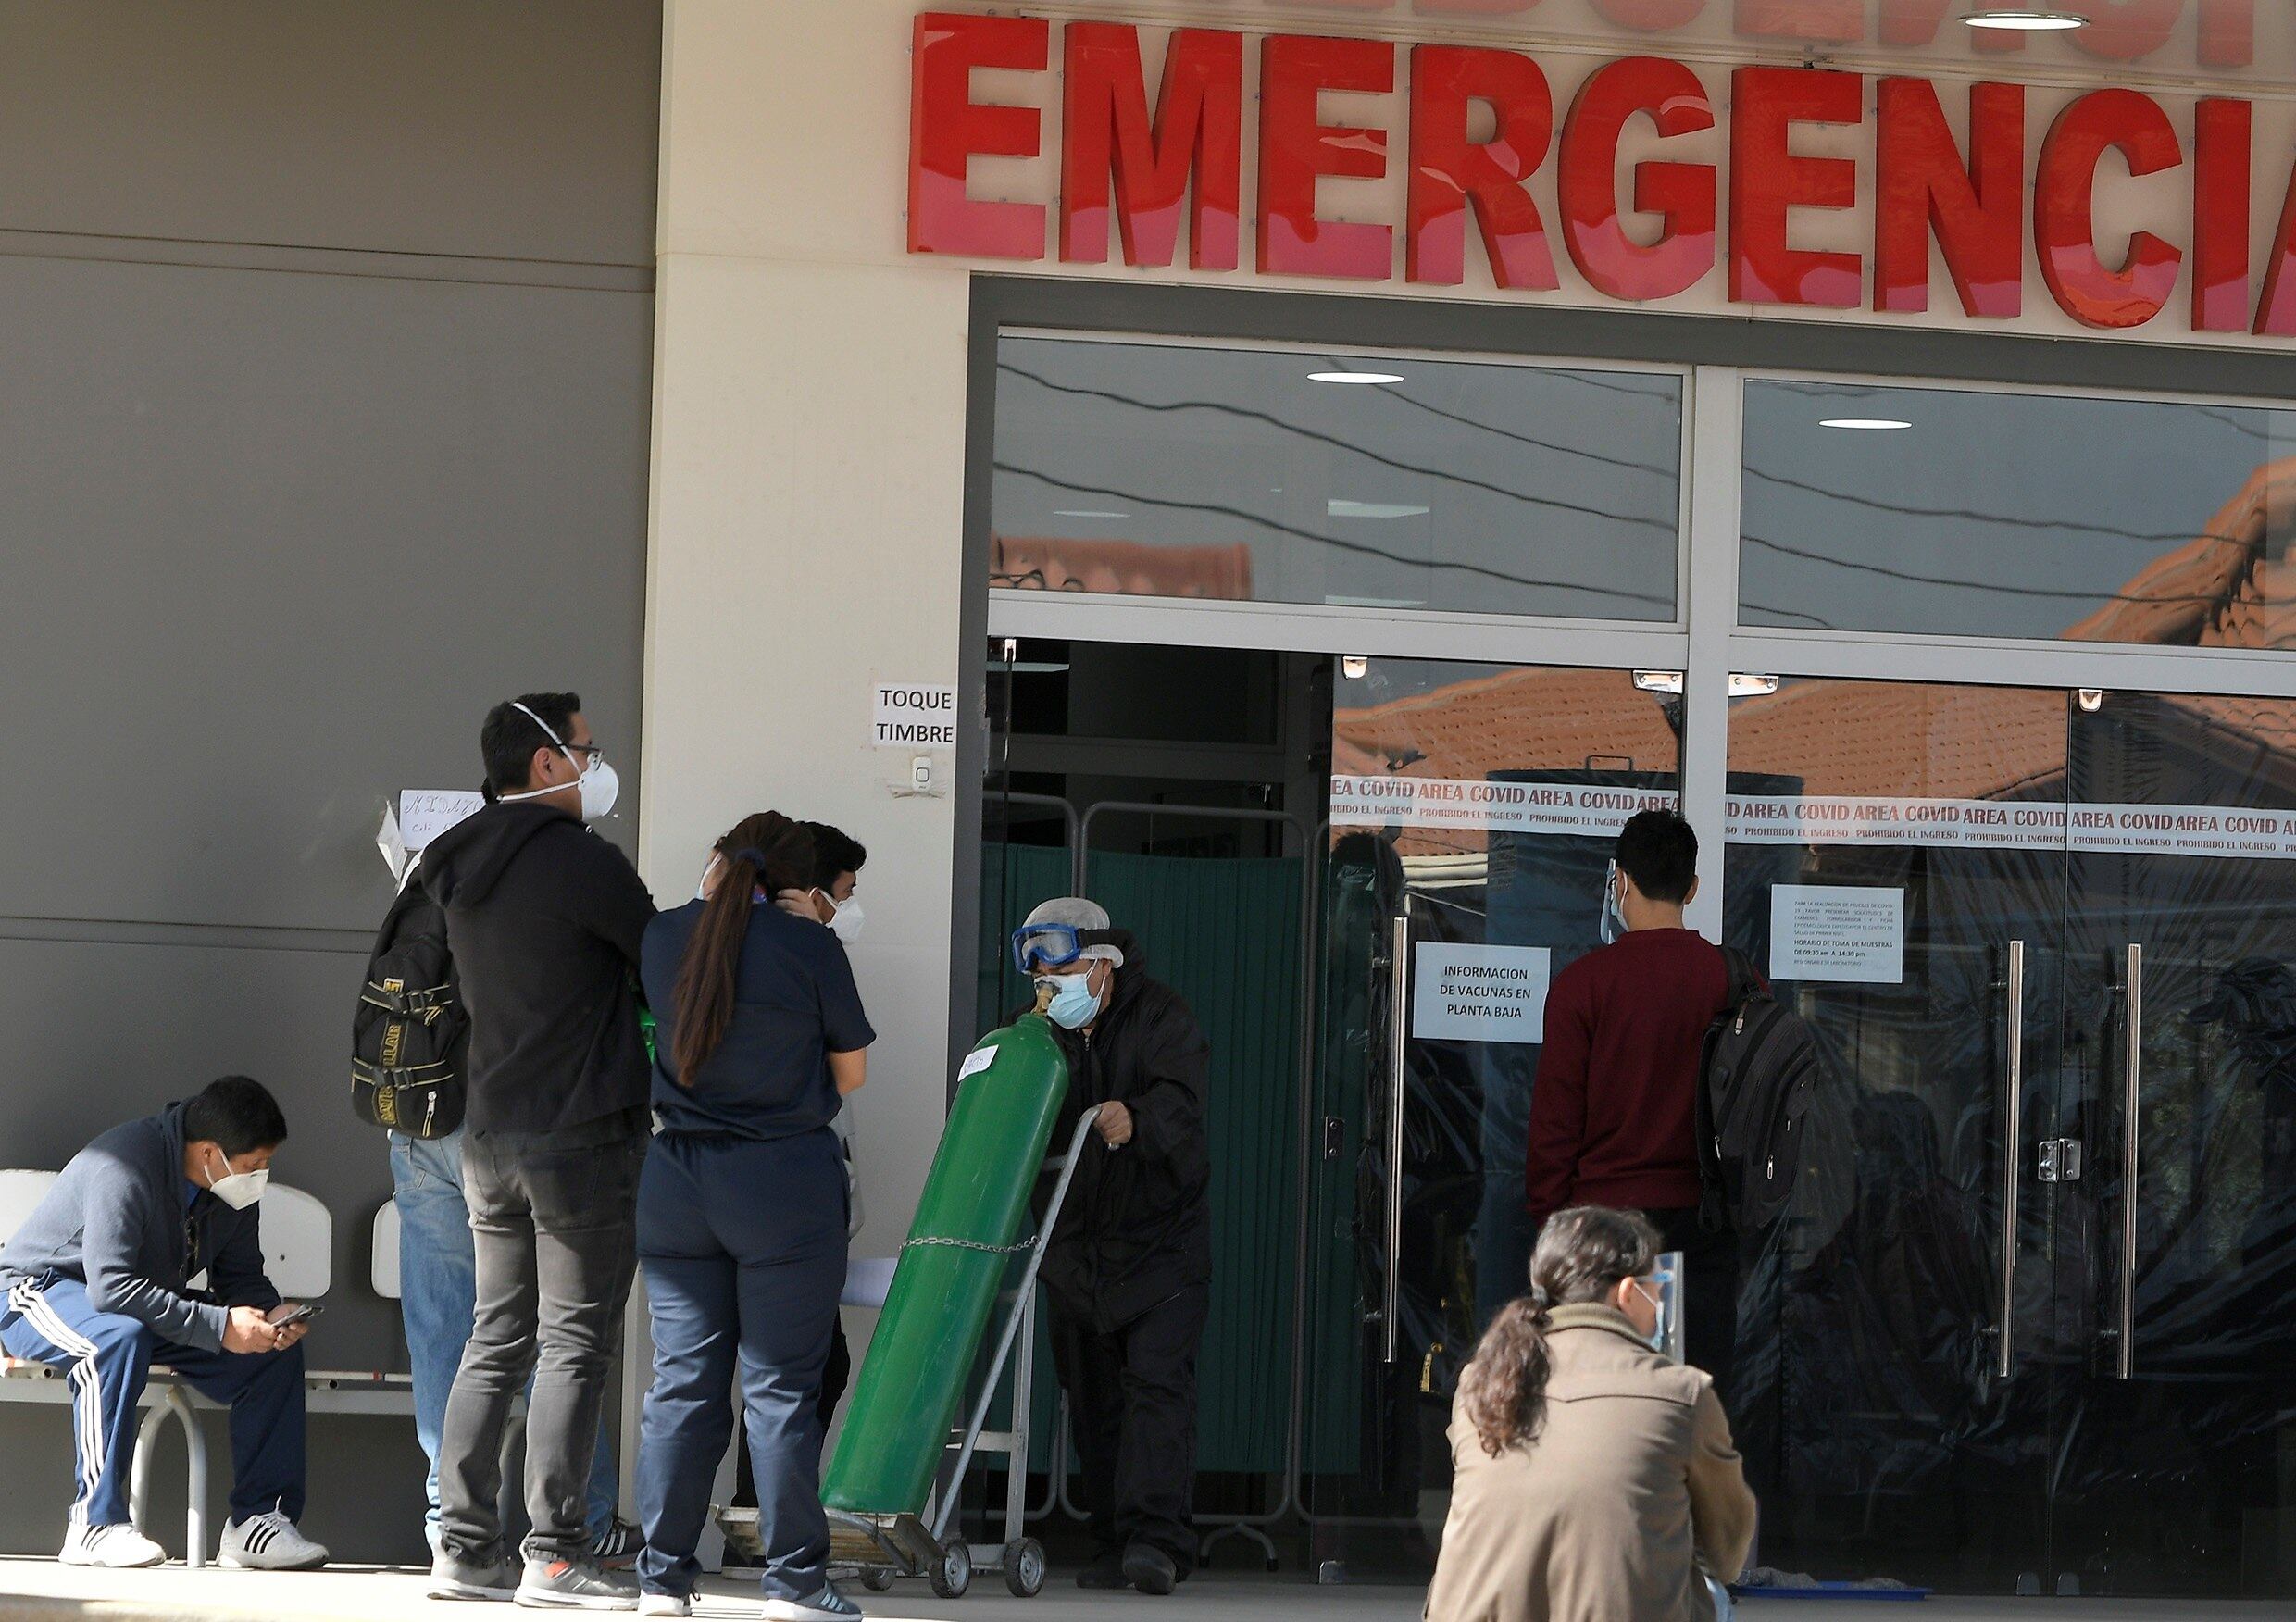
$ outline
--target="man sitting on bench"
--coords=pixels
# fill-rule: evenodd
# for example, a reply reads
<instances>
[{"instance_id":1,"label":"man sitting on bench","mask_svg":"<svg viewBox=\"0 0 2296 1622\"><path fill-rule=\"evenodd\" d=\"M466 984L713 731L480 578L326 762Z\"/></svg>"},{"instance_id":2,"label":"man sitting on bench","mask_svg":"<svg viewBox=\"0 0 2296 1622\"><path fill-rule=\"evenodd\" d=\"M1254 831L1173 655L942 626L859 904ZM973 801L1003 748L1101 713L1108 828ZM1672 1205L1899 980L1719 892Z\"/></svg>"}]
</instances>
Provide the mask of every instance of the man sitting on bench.
<instances>
[{"instance_id":1,"label":"man sitting on bench","mask_svg":"<svg viewBox=\"0 0 2296 1622\"><path fill-rule=\"evenodd\" d=\"M77 1480L60 1559L67 1564L118 1568L158 1565L167 1553L131 1524L129 1500L138 1405L153 1364L168 1366L196 1391L230 1406L234 1482L219 1561L227 1567L300 1570L324 1565L329 1553L297 1529L306 1483L303 1322L281 1323L291 1312L265 1275L256 1206L287 1124L267 1089L245 1077L226 1077L158 1115L108 1129L76 1154L0 1256L0 1343L12 1355L61 1368L71 1387ZM187 1281L205 1270L210 1289L195 1296Z\"/></svg>"}]
</instances>

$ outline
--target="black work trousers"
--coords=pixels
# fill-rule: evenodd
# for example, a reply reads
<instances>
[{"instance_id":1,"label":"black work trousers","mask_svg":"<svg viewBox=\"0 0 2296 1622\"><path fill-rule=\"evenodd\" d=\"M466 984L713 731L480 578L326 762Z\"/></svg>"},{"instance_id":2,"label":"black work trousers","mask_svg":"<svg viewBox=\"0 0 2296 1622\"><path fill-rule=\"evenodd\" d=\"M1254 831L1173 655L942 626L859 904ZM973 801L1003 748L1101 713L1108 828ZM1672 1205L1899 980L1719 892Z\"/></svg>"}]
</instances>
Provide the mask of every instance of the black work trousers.
<instances>
[{"instance_id":1,"label":"black work trousers","mask_svg":"<svg viewBox=\"0 0 2296 1622\"><path fill-rule=\"evenodd\" d=\"M1197 1355L1208 1309L1208 1286L1190 1286L1108 1333L1053 1304L1048 1327L1055 1368L1069 1404L1076 1452L1080 1462L1092 1529L1101 1554L1116 1553L1139 1541L1168 1553L1183 1578L1195 1566L1199 1544L1190 1518L1195 1461Z\"/></svg>"},{"instance_id":2,"label":"black work trousers","mask_svg":"<svg viewBox=\"0 0 2296 1622\"><path fill-rule=\"evenodd\" d=\"M1697 1207L1650 1209L1643 1213L1659 1232L1662 1251L1679 1251L1683 1255L1685 1276L1680 1288L1684 1316L1684 1362L1711 1375L1718 1393L1727 1401L1736 1345L1740 1269L1737 1234L1729 1229L1712 1232L1701 1225Z\"/></svg>"}]
</instances>

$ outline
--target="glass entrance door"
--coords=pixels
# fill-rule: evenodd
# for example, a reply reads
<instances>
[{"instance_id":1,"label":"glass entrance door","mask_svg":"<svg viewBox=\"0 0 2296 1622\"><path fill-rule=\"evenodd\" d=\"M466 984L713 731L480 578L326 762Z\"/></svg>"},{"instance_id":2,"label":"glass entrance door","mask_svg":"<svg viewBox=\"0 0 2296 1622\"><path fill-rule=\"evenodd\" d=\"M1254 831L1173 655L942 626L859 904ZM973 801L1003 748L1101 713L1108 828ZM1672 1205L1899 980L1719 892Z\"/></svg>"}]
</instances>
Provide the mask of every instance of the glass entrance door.
<instances>
[{"instance_id":1,"label":"glass entrance door","mask_svg":"<svg viewBox=\"0 0 2296 1622\"><path fill-rule=\"evenodd\" d=\"M1847 680L1791 680L1732 706L1725 927L1816 1033L1826 1074L1793 1204L1749 1269L1730 1410L1765 1508L1761 1563L1832 1578L1887 1578L1983 1593L2284 1596L2296 1591L2296 1383L2286 1324L2296 1279L2296 704Z\"/></svg>"},{"instance_id":2,"label":"glass entrance door","mask_svg":"<svg viewBox=\"0 0 2296 1622\"><path fill-rule=\"evenodd\" d=\"M1598 943L1605 869L1616 832L1634 809L1676 801L1681 701L1666 678L1613 670L1367 658L1334 662L1329 845L1319 944L1323 967L1310 1152L1309 1287L1300 1491L1317 1574L1327 1580L1426 1578L1448 1507L1451 1469L1445 1432L1455 1381L1491 1313L1528 1285L1523 1154L1548 977Z\"/></svg>"},{"instance_id":3,"label":"glass entrance door","mask_svg":"<svg viewBox=\"0 0 2296 1622\"><path fill-rule=\"evenodd\" d=\"M2296 1597L2296 702L2106 692L2071 711L2070 1027L2090 1033L2091 1059L2071 1071L2058 1130L2089 1151L2067 1196L2059 1254L2063 1445L2050 1487L2057 1507L2053 1569L2086 1594Z\"/></svg>"},{"instance_id":4,"label":"glass entrance door","mask_svg":"<svg viewBox=\"0 0 2296 1622\"><path fill-rule=\"evenodd\" d=\"M1964 1592L2037 1591L2048 1561L2051 1391L2045 1376L2056 1213L2033 1177L2033 1145L2053 1133L2065 1040L2066 695L2061 691L1792 679L1732 702L1724 928L1815 1033L1824 1070L1792 1204L1747 1267L1735 1378L1725 1397L1764 1512L1759 1564L1830 1579L1886 1579Z\"/></svg>"}]
</instances>

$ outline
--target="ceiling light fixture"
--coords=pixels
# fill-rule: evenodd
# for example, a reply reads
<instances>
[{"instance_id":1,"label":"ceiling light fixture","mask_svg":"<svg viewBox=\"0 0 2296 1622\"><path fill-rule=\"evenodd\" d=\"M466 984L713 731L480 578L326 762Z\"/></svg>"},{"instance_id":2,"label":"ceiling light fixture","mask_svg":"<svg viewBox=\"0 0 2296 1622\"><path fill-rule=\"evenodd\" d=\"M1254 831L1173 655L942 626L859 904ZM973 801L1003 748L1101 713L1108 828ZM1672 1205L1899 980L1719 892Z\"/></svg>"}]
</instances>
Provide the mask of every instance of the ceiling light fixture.
<instances>
[{"instance_id":1,"label":"ceiling light fixture","mask_svg":"<svg viewBox=\"0 0 2296 1622\"><path fill-rule=\"evenodd\" d=\"M1384 372L1367 371L1327 370L1309 373L1310 381L1331 384L1380 385L1397 383L1404 381L1401 375Z\"/></svg>"},{"instance_id":2,"label":"ceiling light fixture","mask_svg":"<svg viewBox=\"0 0 2296 1622\"><path fill-rule=\"evenodd\" d=\"M1342 655L1342 671L1345 678L1352 680L1364 679L1367 674L1369 660L1366 655Z\"/></svg>"},{"instance_id":3,"label":"ceiling light fixture","mask_svg":"<svg viewBox=\"0 0 2296 1622\"><path fill-rule=\"evenodd\" d=\"M1890 418L1838 418L1821 420L1819 426L1825 429L1853 430L1893 430L1909 429L1913 426L1908 420Z\"/></svg>"},{"instance_id":4,"label":"ceiling light fixture","mask_svg":"<svg viewBox=\"0 0 2296 1622\"><path fill-rule=\"evenodd\" d=\"M1327 499L1327 516L1334 518L1378 519L1391 519L1428 515L1430 509L1425 505L1371 502L1341 498Z\"/></svg>"},{"instance_id":5,"label":"ceiling light fixture","mask_svg":"<svg viewBox=\"0 0 2296 1622\"><path fill-rule=\"evenodd\" d=\"M1961 19L1965 25L1974 28L2025 31L2060 31L2078 29L2087 25L2090 19L2085 15L2058 9L2025 6L1988 6L1964 14Z\"/></svg>"},{"instance_id":6,"label":"ceiling light fixture","mask_svg":"<svg viewBox=\"0 0 2296 1622\"><path fill-rule=\"evenodd\" d=\"M2096 713L2102 708L2105 695L2103 690L2090 688L2078 689L2077 696L2078 706L2083 713Z\"/></svg>"}]
</instances>

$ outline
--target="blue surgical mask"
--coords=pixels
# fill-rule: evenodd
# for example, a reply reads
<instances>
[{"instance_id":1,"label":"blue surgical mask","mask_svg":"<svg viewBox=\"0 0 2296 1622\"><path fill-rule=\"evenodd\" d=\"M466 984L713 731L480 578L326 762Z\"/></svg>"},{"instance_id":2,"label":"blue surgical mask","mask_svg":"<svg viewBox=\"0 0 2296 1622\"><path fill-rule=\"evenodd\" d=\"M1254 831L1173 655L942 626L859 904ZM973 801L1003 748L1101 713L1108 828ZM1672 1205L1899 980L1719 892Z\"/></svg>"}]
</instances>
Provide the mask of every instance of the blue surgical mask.
<instances>
[{"instance_id":1,"label":"blue surgical mask","mask_svg":"<svg viewBox=\"0 0 2296 1622\"><path fill-rule=\"evenodd\" d=\"M1055 991L1047 1011L1049 1017L1064 1029L1075 1030L1092 1023L1101 1012L1103 998L1090 990L1090 972L1081 975L1043 977L1037 982L1041 985L1050 984Z\"/></svg>"}]
</instances>

